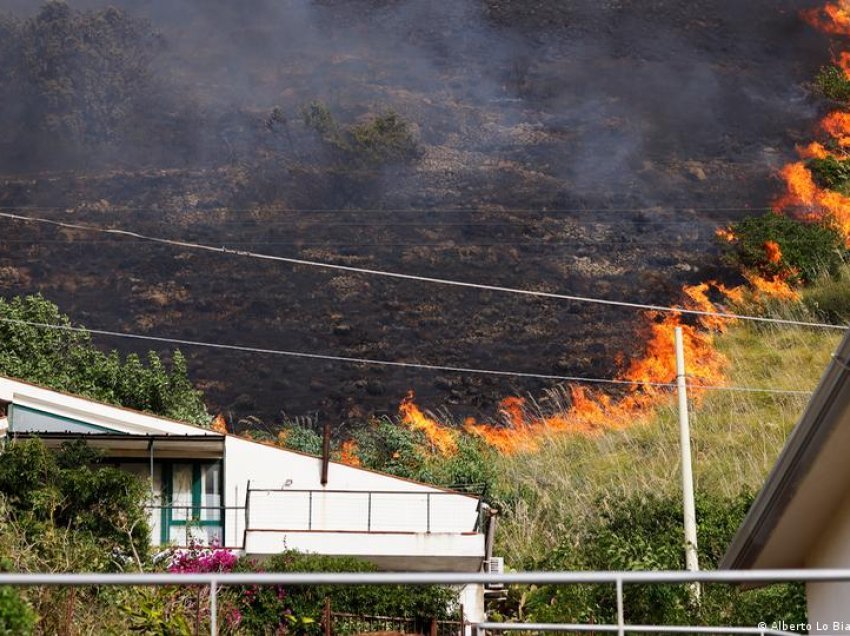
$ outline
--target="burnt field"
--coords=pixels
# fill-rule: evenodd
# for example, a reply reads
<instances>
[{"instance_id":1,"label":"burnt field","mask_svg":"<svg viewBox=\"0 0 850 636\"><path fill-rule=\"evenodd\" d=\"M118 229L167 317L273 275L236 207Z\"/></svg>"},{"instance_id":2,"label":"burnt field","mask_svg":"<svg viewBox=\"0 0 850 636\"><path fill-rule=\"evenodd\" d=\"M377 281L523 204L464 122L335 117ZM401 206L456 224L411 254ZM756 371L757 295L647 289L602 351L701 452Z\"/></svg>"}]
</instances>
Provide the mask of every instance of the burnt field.
<instances>
[{"instance_id":1,"label":"burnt field","mask_svg":"<svg viewBox=\"0 0 850 636\"><path fill-rule=\"evenodd\" d=\"M681 285L719 276L714 228L768 206L776 194L775 171L810 133L817 114L806 85L829 55L824 41L796 17L810 2L762 0L564 2L552 0L385 1L260 3L250 10L223 2L125 2L113 13L92 2L42 9L34 3L0 0L7 43L0 83L7 91L0 113L0 207L20 213L265 253L490 284L661 304L677 303ZM641 354L640 322L634 311L383 279L192 251L120 238L0 220L0 287L5 295L41 292L75 320L93 328L334 355L562 375L614 377L621 359ZM395 409L408 388L429 408L448 407L453 415L493 415L501 397L529 393L543 400L545 382L373 367L186 347L193 377L207 393L210 409L265 419L316 414L341 425ZM82 38L65 57L32 34L89 32L108 31L102 40ZM102 339L102 345L130 351L127 342Z\"/></svg>"}]
</instances>

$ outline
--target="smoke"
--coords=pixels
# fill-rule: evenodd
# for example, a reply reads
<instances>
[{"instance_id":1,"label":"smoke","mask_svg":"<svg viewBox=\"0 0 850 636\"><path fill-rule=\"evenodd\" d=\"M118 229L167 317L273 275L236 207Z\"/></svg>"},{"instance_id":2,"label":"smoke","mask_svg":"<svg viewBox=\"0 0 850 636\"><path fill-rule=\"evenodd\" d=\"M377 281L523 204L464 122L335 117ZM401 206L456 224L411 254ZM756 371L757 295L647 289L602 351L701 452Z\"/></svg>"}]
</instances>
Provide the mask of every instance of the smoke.
<instances>
[{"instance_id":1,"label":"smoke","mask_svg":"<svg viewBox=\"0 0 850 636\"><path fill-rule=\"evenodd\" d=\"M448 145L465 152L486 152L554 177L562 189L585 197L612 192L638 194L649 205L658 186L653 164L668 166L678 161L748 161L811 116L810 106L800 98L800 48L812 47L811 34L795 28L798 2L761 0L735 5L719 0L697 3L667 1L650 6L624 0L522 3L515 0L358 0L354 2L319 0L256 1L249 4L203 0L120 0L108 3L147 20L162 37L150 61L158 98L161 117L171 119L145 145L163 144L168 152L148 151L150 163L161 162L168 153L177 153L185 165L255 157L266 141L258 123L276 106L295 124L304 105L319 99L344 121L372 112L394 108L416 125L425 145ZM34 16L41 2L1 0L0 9L21 16ZM109 6L99 0L80 0L71 7L91 12ZM175 147L171 131L181 127L180 147ZM284 155L292 147L276 146Z\"/></svg>"}]
</instances>

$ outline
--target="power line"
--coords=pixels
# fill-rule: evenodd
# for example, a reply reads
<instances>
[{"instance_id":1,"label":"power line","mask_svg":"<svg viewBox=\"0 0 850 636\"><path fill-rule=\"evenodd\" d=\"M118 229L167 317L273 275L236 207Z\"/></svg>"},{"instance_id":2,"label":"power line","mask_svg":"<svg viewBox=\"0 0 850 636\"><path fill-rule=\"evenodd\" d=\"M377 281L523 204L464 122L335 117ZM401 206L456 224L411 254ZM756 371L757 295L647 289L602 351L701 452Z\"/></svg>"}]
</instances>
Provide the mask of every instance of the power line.
<instances>
[{"instance_id":1,"label":"power line","mask_svg":"<svg viewBox=\"0 0 850 636\"><path fill-rule=\"evenodd\" d=\"M0 217L27 222L34 222L83 231L109 234L195 250L219 253L302 266L312 267L435 284L497 292L620 307L650 311L742 320L765 323L844 330L846 326L721 312L613 300L484 284L344 265L290 257L279 256L204 244L151 236L127 230L102 228L4 212L0 212Z\"/></svg>"},{"instance_id":2,"label":"power line","mask_svg":"<svg viewBox=\"0 0 850 636\"><path fill-rule=\"evenodd\" d=\"M224 207L210 208L192 208L192 212L237 213L251 213L259 215L268 212L286 212L311 214L334 213L338 214L347 213L355 214L368 212L393 213L442 213L465 214L485 213L491 214L532 213L546 214L551 213L594 213L599 214L681 212L765 212L772 211L773 207L754 207L750 206L732 207L692 207L685 205L670 206L595 208L580 207L574 208L554 207L520 208L487 207L479 208L444 208L440 207L424 208L401 207L397 208L370 208L366 207L352 208L303 208L254 206L249 208ZM85 206L63 205L24 205L0 205L0 210L60 211L73 210L85 211L93 209ZM167 212L167 209L153 208L149 206L135 206L109 205L111 209L135 212ZM651 218L643 222L652 222Z\"/></svg>"},{"instance_id":3,"label":"power line","mask_svg":"<svg viewBox=\"0 0 850 636\"><path fill-rule=\"evenodd\" d=\"M0 318L1 323L24 325L39 328L94 334L104 336L171 344L233 351L358 364L386 366L466 374L470 374L550 380L565 382L628 386L675 387L676 383L650 382L604 378L595 378L509 371L383 360L254 347L139 334L37 322L8 318ZM731 386L715 386L692 384L692 388L702 390L755 392L760 393L802 395L810 395L811 391L790 390L766 388Z\"/></svg>"}]
</instances>

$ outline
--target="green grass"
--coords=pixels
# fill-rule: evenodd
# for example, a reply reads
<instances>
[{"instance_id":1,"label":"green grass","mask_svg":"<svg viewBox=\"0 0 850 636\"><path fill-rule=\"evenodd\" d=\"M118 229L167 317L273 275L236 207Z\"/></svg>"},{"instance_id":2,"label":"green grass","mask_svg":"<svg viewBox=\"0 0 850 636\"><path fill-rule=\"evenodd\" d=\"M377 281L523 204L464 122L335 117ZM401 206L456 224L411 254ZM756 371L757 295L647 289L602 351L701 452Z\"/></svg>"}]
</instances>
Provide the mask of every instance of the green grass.
<instances>
[{"instance_id":1,"label":"green grass","mask_svg":"<svg viewBox=\"0 0 850 636\"><path fill-rule=\"evenodd\" d=\"M604 506L615 505L621 498L642 493L674 494L680 490L678 417L674 395L661 407L651 421L595 437L552 435L537 453L498 457L497 473L500 477L498 489L505 503L497 538L497 553L506 556L511 567L528 567L570 536L571 529L595 517ZM697 491L734 496L747 487L757 491L776 459L787 436L807 403L807 396L721 391L712 391L690 409L695 481ZM840 332L738 323L717 339L718 348L729 358L728 385L803 390L813 390L840 338Z\"/></svg>"}]
</instances>

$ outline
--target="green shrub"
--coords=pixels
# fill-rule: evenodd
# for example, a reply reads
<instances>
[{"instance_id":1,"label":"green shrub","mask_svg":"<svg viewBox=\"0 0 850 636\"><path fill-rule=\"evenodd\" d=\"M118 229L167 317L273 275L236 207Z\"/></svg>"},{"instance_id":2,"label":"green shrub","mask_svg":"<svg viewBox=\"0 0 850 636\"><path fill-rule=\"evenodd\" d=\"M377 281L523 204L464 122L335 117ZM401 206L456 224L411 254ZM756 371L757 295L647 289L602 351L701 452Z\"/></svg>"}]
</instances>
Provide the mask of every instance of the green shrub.
<instances>
[{"instance_id":1,"label":"green shrub","mask_svg":"<svg viewBox=\"0 0 850 636\"><path fill-rule=\"evenodd\" d=\"M846 266L841 268L838 274L834 277L823 277L803 291L803 304L814 314L822 319L835 324L847 323L850 319L850 269Z\"/></svg>"},{"instance_id":2,"label":"green shrub","mask_svg":"<svg viewBox=\"0 0 850 636\"><path fill-rule=\"evenodd\" d=\"M598 520L583 527L540 565L546 569L571 570L683 570L685 566L681 498L649 495L633 497L627 500L602 500L598 502L602 512ZM638 624L736 624L752 626L761 621L805 622L805 598L802 585L785 585L745 592L735 587L723 585L704 586L699 608L692 605L689 587L681 585L628 585L625 592L627 622ZM572 622L576 621L615 622L616 600L613 586L544 586L528 593L525 607L527 620L545 622ZM702 569L716 568L754 498L749 492L733 498L697 496L697 512L700 565Z\"/></svg>"},{"instance_id":3,"label":"green shrub","mask_svg":"<svg viewBox=\"0 0 850 636\"><path fill-rule=\"evenodd\" d=\"M434 586L378 586L370 585L348 586L319 586L294 586L286 590L286 605L293 615L303 618L313 618L318 624L326 597L330 599L333 611L357 614L392 616L411 618L448 618L457 602L457 593L450 588ZM337 557L288 551L271 557L264 565L267 570L277 572L374 572L378 569L370 563L351 557Z\"/></svg>"},{"instance_id":4,"label":"green shrub","mask_svg":"<svg viewBox=\"0 0 850 636\"><path fill-rule=\"evenodd\" d=\"M816 91L822 96L832 100L846 102L850 101L850 83L843 70L835 66L826 66L821 69L815 78L814 85Z\"/></svg>"},{"instance_id":5,"label":"green shrub","mask_svg":"<svg viewBox=\"0 0 850 636\"><path fill-rule=\"evenodd\" d=\"M137 477L113 467L98 465L99 455L86 447L84 442L65 443L57 453L50 452L41 440L32 439L8 443L0 458L0 490L9 512L15 516L30 539L41 541L57 527L69 529L89 536L102 551L101 568L120 566L109 561L111 553L115 550L127 557L145 559L149 550L149 528L144 504L148 486ZM97 569L98 561L87 564L89 569Z\"/></svg>"},{"instance_id":6,"label":"green shrub","mask_svg":"<svg viewBox=\"0 0 850 636\"><path fill-rule=\"evenodd\" d=\"M832 156L821 159L817 158L809 160L807 164L816 182L820 187L829 189L846 194L850 194L850 160L840 160Z\"/></svg>"},{"instance_id":7,"label":"green shrub","mask_svg":"<svg viewBox=\"0 0 850 636\"><path fill-rule=\"evenodd\" d=\"M31 607L21 599L20 595L15 589L8 587L0 587L0 636L25 636L33 632L36 621L36 617Z\"/></svg>"},{"instance_id":8,"label":"green shrub","mask_svg":"<svg viewBox=\"0 0 850 636\"><path fill-rule=\"evenodd\" d=\"M318 456L322 455L323 437L311 429L294 424L288 424L283 427L278 436L278 440L281 441L283 446L290 449Z\"/></svg>"},{"instance_id":9,"label":"green shrub","mask_svg":"<svg viewBox=\"0 0 850 636\"><path fill-rule=\"evenodd\" d=\"M841 264L846 250L842 236L836 229L819 224L801 222L783 215L768 213L761 216L748 218L730 227L736 238L734 242L725 244L724 260L727 264L743 269L755 270L764 275L771 276L781 274L789 275L793 279L809 282L814 280L823 273L834 274ZM781 259L777 262L771 261L765 245L769 242L775 242L781 249Z\"/></svg>"},{"instance_id":10,"label":"green shrub","mask_svg":"<svg viewBox=\"0 0 850 636\"><path fill-rule=\"evenodd\" d=\"M400 477L431 482L432 478L427 468L426 438L421 432L413 431L386 418L379 418L370 421L368 425L356 432L354 436L358 446L358 455L364 467L389 473Z\"/></svg>"},{"instance_id":11,"label":"green shrub","mask_svg":"<svg viewBox=\"0 0 850 636\"><path fill-rule=\"evenodd\" d=\"M68 317L60 313L56 305L37 295L8 299L0 298L0 318L13 322L0 322L0 374L43 385L56 390L74 393L95 399L206 426L211 419L203 403L202 394L193 387L188 377L186 360L179 351L174 352L170 371L155 352L149 352L146 365L136 354L129 355L123 363L116 350L106 355L96 348L87 332L43 328L35 325L42 324L69 327L71 323Z\"/></svg>"},{"instance_id":12,"label":"green shrub","mask_svg":"<svg viewBox=\"0 0 850 636\"><path fill-rule=\"evenodd\" d=\"M323 102L313 102L302 110L302 115L305 126L316 131L330 147L340 153L342 161L368 167L396 163L408 163L419 157L419 149L410 124L397 113L390 110L359 123L347 126L339 126L328 107Z\"/></svg>"},{"instance_id":13,"label":"green shrub","mask_svg":"<svg viewBox=\"0 0 850 636\"><path fill-rule=\"evenodd\" d=\"M402 163L415 159L418 154L418 149L409 124L396 113L391 110L367 121L351 127L348 132L352 143L354 152L365 161L372 164L380 164L393 162Z\"/></svg>"}]
</instances>

